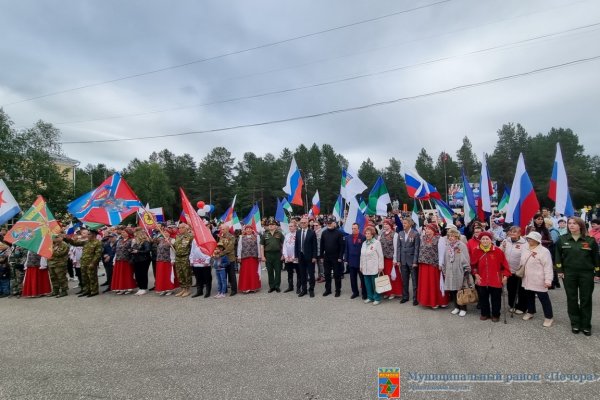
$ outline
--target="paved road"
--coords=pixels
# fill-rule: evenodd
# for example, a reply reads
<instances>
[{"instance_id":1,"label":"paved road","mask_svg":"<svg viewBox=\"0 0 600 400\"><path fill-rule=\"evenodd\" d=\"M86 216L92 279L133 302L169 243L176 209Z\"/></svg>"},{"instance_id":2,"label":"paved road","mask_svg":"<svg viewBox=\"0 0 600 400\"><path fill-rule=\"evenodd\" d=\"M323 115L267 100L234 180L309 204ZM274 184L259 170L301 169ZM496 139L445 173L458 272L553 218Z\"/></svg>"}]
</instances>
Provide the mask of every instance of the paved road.
<instances>
[{"instance_id":1,"label":"paved road","mask_svg":"<svg viewBox=\"0 0 600 400\"><path fill-rule=\"evenodd\" d=\"M320 296L324 285L318 284L316 298L298 298L292 293L282 294L262 292L222 299L160 297L154 294L139 297L109 295L87 298L0 299L0 367L0 399L377 399L377 367L400 367L402 399L461 398L482 399L500 397L525 399L598 398L600 383L553 383L544 378L544 374L555 372L600 375L600 289L594 294L594 333L592 337L571 334L566 313L565 295L562 289L551 291L556 323L551 329L543 328L541 314L527 322L518 318L508 319L508 324L479 321L473 309L465 318L450 315L448 310L432 310L392 301L374 307L349 298L347 277L340 298ZM412 381L420 374L443 374L456 373L499 374L541 374L542 382L509 383L493 382L465 382L464 392L417 391L442 383L433 381L419 387ZM455 391L460 384L449 383Z\"/></svg>"}]
</instances>

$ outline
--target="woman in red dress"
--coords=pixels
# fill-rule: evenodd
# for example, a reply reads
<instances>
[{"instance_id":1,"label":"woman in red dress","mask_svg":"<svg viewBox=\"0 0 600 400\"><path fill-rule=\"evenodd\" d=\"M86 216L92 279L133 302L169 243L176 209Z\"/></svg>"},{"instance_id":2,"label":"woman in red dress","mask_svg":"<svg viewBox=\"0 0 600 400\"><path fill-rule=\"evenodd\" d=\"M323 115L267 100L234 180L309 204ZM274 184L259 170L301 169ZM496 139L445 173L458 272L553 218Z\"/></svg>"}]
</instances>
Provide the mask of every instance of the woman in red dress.
<instances>
[{"instance_id":1,"label":"woman in red dress","mask_svg":"<svg viewBox=\"0 0 600 400\"><path fill-rule=\"evenodd\" d=\"M401 275L399 270L398 265L394 265L394 256L396 251L397 235L393 228L393 224L391 220L387 219L383 221L383 230L379 236L379 240L381 244L384 257L384 268L383 273L389 276L392 288L390 291L383 293L383 298L385 299L389 298L390 300L402 296L403 284Z\"/></svg>"},{"instance_id":2,"label":"woman in red dress","mask_svg":"<svg viewBox=\"0 0 600 400\"><path fill-rule=\"evenodd\" d=\"M251 225L246 225L244 228L243 235L239 237L237 252L237 257L240 261L240 265L238 285L238 290L239 290L245 293L254 292L261 288L259 256L260 238L256 233Z\"/></svg>"},{"instance_id":3,"label":"woman in red dress","mask_svg":"<svg viewBox=\"0 0 600 400\"><path fill-rule=\"evenodd\" d=\"M131 256L131 250L133 231L128 229L123 229L121 232L121 237L118 241L116 247L113 274L111 284L111 289L117 293L118 295L131 293L133 289L137 287L137 284L134 278L134 272L133 267L130 262Z\"/></svg>"},{"instance_id":4,"label":"woman in red dress","mask_svg":"<svg viewBox=\"0 0 600 400\"><path fill-rule=\"evenodd\" d=\"M179 287L179 283L176 279L173 266L175 259L175 254L170 242L169 238L165 238L161 235L158 242L156 253L156 268L155 291L160 295L170 295L171 291Z\"/></svg>"},{"instance_id":5,"label":"woman in red dress","mask_svg":"<svg viewBox=\"0 0 600 400\"><path fill-rule=\"evenodd\" d=\"M438 248L439 234L438 225L431 223L424 227L424 233L420 243L418 261L418 278L417 299L420 305L435 308L448 306L448 299L445 291L441 289L440 279L439 252Z\"/></svg>"},{"instance_id":6,"label":"woman in red dress","mask_svg":"<svg viewBox=\"0 0 600 400\"><path fill-rule=\"evenodd\" d=\"M52 290L49 273L47 266L42 266L42 257L28 250L25 266L26 269L23 283L22 296L25 297L39 297L50 294Z\"/></svg>"}]
</instances>

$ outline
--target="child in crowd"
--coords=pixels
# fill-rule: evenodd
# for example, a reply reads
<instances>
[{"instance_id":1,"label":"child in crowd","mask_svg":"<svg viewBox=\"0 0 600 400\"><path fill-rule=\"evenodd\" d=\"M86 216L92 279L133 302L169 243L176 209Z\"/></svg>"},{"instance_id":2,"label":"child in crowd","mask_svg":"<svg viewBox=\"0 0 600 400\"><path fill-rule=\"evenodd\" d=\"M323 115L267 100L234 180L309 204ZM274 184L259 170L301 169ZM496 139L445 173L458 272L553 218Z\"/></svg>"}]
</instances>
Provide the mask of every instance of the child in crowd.
<instances>
[{"instance_id":1,"label":"child in crowd","mask_svg":"<svg viewBox=\"0 0 600 400\"><path fill-rule=\"evenodd\" d=\"M227 280L226 267L229 263L227 256L223 256L221 255L224 248L222 245L218 245L214 251L211 260L211 266L215 269L217 277L218 283L218 294L213 297L218 298L224 298L227 291Z\"/></svg>"}]
</instances>

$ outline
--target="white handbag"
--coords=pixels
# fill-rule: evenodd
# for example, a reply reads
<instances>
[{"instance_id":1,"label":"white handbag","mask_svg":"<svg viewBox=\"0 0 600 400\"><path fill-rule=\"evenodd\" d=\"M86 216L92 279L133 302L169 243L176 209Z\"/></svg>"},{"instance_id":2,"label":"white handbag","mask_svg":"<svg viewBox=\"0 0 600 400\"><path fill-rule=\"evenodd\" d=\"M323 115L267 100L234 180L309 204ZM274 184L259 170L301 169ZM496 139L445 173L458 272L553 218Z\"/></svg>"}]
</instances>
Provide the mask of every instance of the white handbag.
<instances>
[{"instance_id":1,"label":"white handbag","mask_svg":"<svg viewBox=\"0 0 600 400\"><path fill-rule=\"evenodd\" d=\"M382 273L380 273L380 275L376 278L375 279L375 289L376 293L381 294L392 290L392 287L389 276Z\"/></svg>"}]
</instances>

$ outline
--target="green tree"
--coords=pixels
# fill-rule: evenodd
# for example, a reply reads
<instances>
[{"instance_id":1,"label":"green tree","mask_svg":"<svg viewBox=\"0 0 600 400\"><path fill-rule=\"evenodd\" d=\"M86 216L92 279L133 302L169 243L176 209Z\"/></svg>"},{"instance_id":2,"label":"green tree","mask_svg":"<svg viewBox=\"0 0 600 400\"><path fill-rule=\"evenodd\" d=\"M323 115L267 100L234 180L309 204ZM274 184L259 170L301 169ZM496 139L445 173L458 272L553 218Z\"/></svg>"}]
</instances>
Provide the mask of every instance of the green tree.
<instances>
[{"instance_id":1,"label":"green tree","mask_svg":"<svg viewBox=\"0 0 600 400\"><path fill-rule=\"evenodd\" d=\"M438 190L444 199L447 199L448 185L460 181L461 177L460 169L458 165L447 152L443 151L438 157L434 169L434 174L435 178L432 183Z\"/></svg>"},{"instance_id":2,"label":"green tree","mask_svg":"<svg viewBox=\"0 0 600 400\"><path fill-rule=\"evenodd\" d=\"M149 203L151 207L162 206L166 214L167 218L174 218L176 217L166 205L171 205L175 199L175 192L169 187L169 178L163 169L158 163L149 161L141 161L136 158L130 162L123 172L124 177L143 204Z\"/></svg>"},{"instance_id":3,"label":"green tree","mask_svg":"<svg viewBox=\"0 0 600 400\"><path fill-rule=\"evenodd\" d=\"M398 200L401 205L409 202L409 198L406 192L404 179L401 173L401 162L398 160L392 157L383 172L383 178L385 182L389 192L391 201Z\"/></svg>"},{"instance_id":4,"label":"green tree","mask_svg":"<svg viewBox=\"0 0 600 400\"><path fill-rule=\"evenodd\" d=\"M433 182L435 173L434 168L433 161L431 157L427 152L425 148L422 148L416 160L415 164L415 168L419 175L428 182Z\"/></svg>"},{"instance_id":5,"label":"green tree","mask_svg":"<svg viewBox=\"0 0 600 400\"><path fill-rule=\"evenodd\" d=\"M472 145L470 141L467 136L464 136L461 148L457 152L457 157L459 168L465 171L466 176L471 180L475 180L478 179L481 168L481 165L478 160L472 149Z\"/></svg>"},{"instance_id":6,"label":"green tree","mask_svg":"<svg viewBox=\"0 0 600 400\"><path fill-rule=\"evenodd\" d=\"M527 151L529 140L529 136L525 129L519 124L508 123L503 125L498 131L498 140L495 148L493 152L488 158L488 164L492 180L496 180L499 184L499 191L505 184L511 186L520 153ZM499 193L500 197L503 194Z\"/></svg>"},{"instance_id":7,"label":"green tree","mask_svg":"<svg viewBox=\"0 0 600 400\"><path fill-rule=\"evenodd\" d=\"M198 187L198 195L193 197L194 201L203 200L206 204L210 203L214 205L216 209L216 215L220 215L228 207L231 202L232 198L233 169L235 160L227 149L223 147L216 147L199 162L197 177ZM192 201L192 196L188 194L188 198Z\"/></svg>"},{"instance_id":8,"label":"green tree","mask_svg":"<svg viewBox=\"0 0 600 400\"><path fill-rule=\"evenodd\" d=\"M367 187L367 189L363 195L365 202L369 192L374 185L380 175L383 175L383 172L375 168L373 163L371 159L367 157L367 160L363 161L360 166L358 172L359 178L364 182Z\"/></svg>"}]
</instances>

